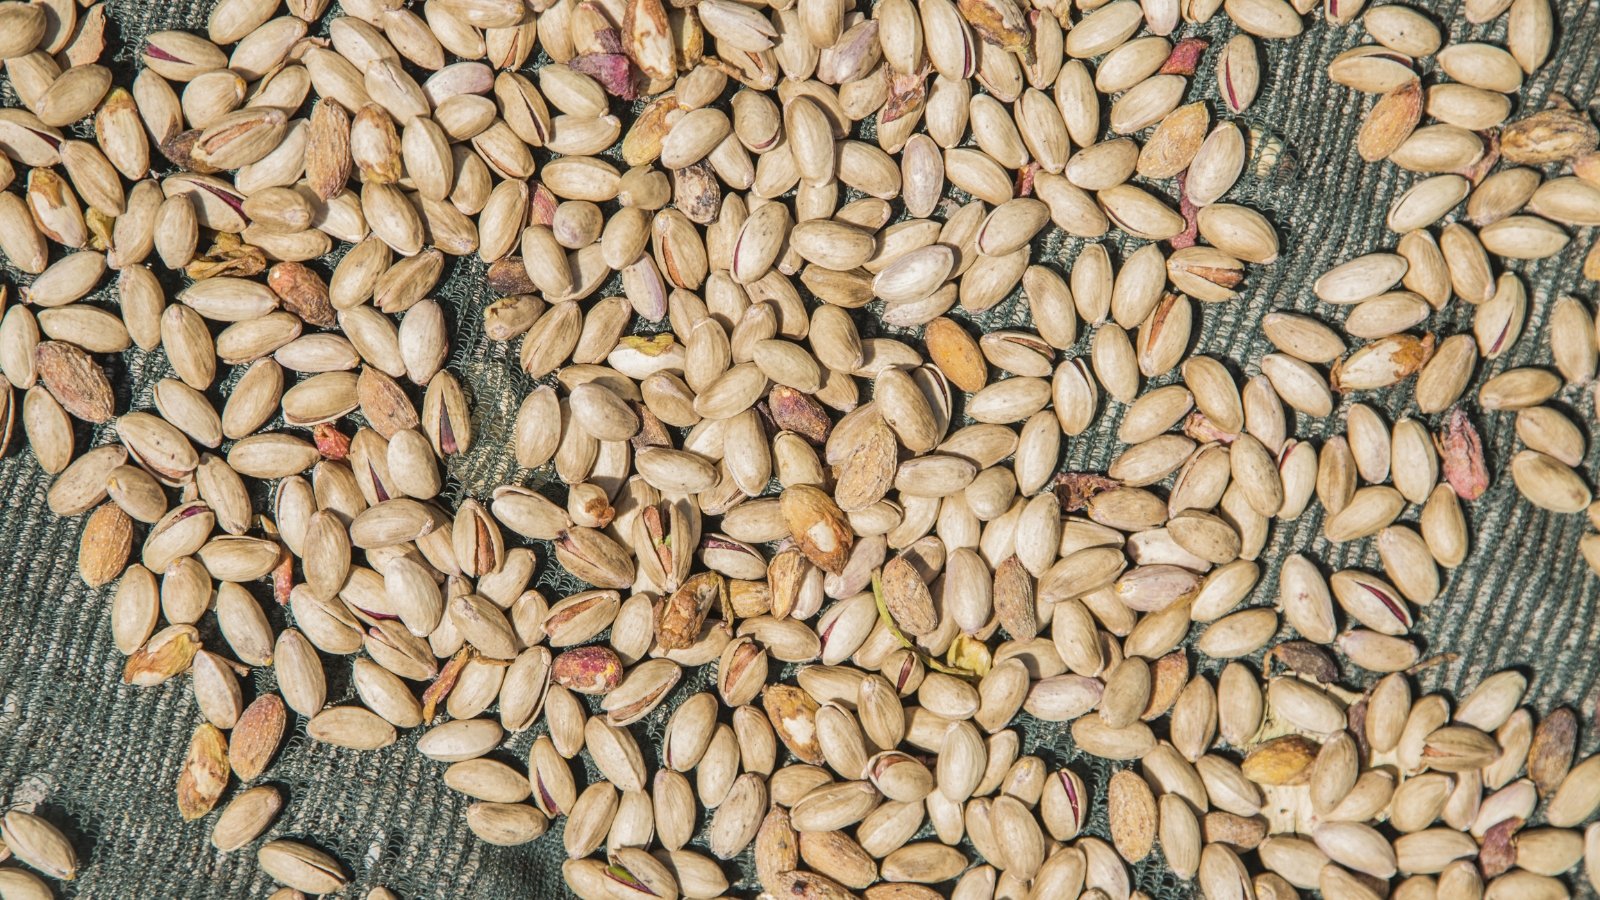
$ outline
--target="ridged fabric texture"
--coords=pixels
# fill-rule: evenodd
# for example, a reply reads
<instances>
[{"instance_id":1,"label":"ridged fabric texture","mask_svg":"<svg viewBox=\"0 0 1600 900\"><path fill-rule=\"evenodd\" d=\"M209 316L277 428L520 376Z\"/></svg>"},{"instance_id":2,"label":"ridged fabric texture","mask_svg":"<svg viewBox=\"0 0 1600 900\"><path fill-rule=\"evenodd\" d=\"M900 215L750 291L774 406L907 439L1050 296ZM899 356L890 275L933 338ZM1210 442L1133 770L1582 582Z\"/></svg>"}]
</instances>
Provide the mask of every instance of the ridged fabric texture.
<instances>
[{"instance_id":1,"label":"ridged fabric texture","mask_svg":"<svg viewBox=\"0 0 1600 900\"><path fill-rule=\"evenodd\" d=\"M122 685L123 657L113 648L108 609L115 586L88 591L76 575L76 545L83 519L56 520L43 503L50 482L23 444L19 422L12 450L0 465L0 806L31 802L72 836L83 864L77 881L57 886L61 897L264 898L275 887L254 863L255 846L223 855L208 843L213 819L184 824L177 813L173 789L190 735L201 720L185 677L151 689ZM1522 337L1506 356L1480 365L1465 402L1484 437L1494 486L1466 509L1473 549L1466 565L1448 574L1441 598L1420 613L1416 633L1442 662L1417 676L1421 690L1462 691L1502 667L1520 667L1531 678L1531 701L1539 711L1569 704L1589 720L1600 675L1600 646L1593 638L1600 584L1577 553L1585 518L1541 513L1520 498L1505 467L1518 447L1509 413L1486 414L1471 399L1484 378L1514 366L1548 364L1547 313L1562 292L1594 301L1597 292L1577 274L1596 229L1584 229L1560 256L1535 264L1512 264L1529 288L1530 311ZM1396 245L1383 220L1391 201L1418 178L1391 165L1363 163L1354 150L1355 133L1371 98L1334 84L1325 73L1329 59L1367 39L1359 24L1336 29L1308 19L1307 33L1291 41L1261 41L1263 88L1245 117L1253 138L1284 146L1276 166L1250 167L1227 199L1262 210L1280 230L1284 254L1272 267L1249 266L1242 299L1229 304L1199 304L1194 351L1222 358L1243 384L1269 346L1259 331L1261 316L1274 309L1304 310L1336 324L1344 313L1316 302L1309 286L1321 272L1354 256ZM560 819L542 839L514 849L479 842L464 825L468 800L443 786L444 767L415 752L416 730L381 752L357 753L310 742L300 719L263 780L285 789L287 806L266 837L295 837L332 851L353 877L347 897L384 884L404 898L562 897ZM517 345L490 343L479 325L490 294L480 261L450 260L434 295L444 302L454 330L450 366L469 388L476 440L470 453L451 462L448 497L486 497L500 483L544 484L553 475L518 469L507 448L516 407L531 385L517 367ZM1539 110L1558 92L1587 107L1600 80L1600 5L1584 0L1558 0L1556 51L1519 98L1518 113ZM164 28L203 31L210 0L111 0L108 59L123 86L132 83L141 36ZM1320 538L1321 515L1316 511L1273 526L1252 606L1275 601L1277 563L1290 553L1305 552L1328 568L1380 568L1371 540L1333 547ZM1080 771L1100 799L1113 766L1075 751L1066 727L1021 716L1023 751ZM103 358L118 389L118 410L152 408L150 387L171 371L162 353ZM1122 446L1114 439L1121 408L1108 403L1090 432L1065 442L1063 471L1102 471ZM1213 42L1187 94L1220 110L1210 63L1234 28L1222 13L1205 26L1183 26L1175 36L1203 35ZM709 685L712 666L687 675L664 706L634 728L653 771L665 718L675 702ZM1416 2L1459 40L1504 41L1504 17L1489 26L1468 26L1455 3ZM1194 896L1195 888L1167 873L1158 852L1135 868L1136 885L1161 900ZM537 586L553 600L580 588L540 546ZM1067 271L1083 242L1054 233L1040 241L1034 259ZM1390 422L1415 411L1409 384L1361 399L1378 407ZM1026 325L1027 305L1014 297L975 319L981 329ZM330 703L354 701L349 659L326 658ZM1471 307L1457 300L1425 325L1443 335L1471 330ZM1554 401L1587 427L1595 414L1589 388L1568 387ZM1324 422L1296 416L1292 434L1315 440L1343 432L1342 408ZM736 896L758 892L747 856L726 866ZM521 768L540 726L511 740L497 755ZM78 450L113 440L111 429L79 425ZM275 687L271 671L256 671L245 681L246 700ZM264 584L251 585L279 629L287 623ZM220 404L239 373L225 369L209 395ZM873 305L859 315L864 333L884 333ZM207 647L223 646L209 616L201 625ZM108 285L89 301L114 309L115 289ZM1095 808L1089 831L1106 835L1103 803ZM1347 667L1345 683L1363 687L1371 678ZM1114 260L1138 245L1111 237ZM8 81L0 81L0 103L18 106ZM181 283L166 278L169 300ZM1154 186L1172 199L1173 184Z\"/></svg>"}]
</instances>

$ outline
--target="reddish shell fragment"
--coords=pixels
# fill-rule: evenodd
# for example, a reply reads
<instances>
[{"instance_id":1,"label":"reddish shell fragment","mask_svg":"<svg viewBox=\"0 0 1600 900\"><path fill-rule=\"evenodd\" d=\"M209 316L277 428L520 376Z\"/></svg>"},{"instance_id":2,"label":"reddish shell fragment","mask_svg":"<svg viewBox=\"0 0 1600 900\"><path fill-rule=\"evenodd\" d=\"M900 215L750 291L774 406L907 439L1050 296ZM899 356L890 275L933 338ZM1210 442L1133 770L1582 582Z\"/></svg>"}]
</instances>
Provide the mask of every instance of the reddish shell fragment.
<instances>
[{"instance_id":1,"label":"reddish shell fragment","mask_svg":"<svg viewBox=\"0 0 1600 900\"><path fill-rule=\"evenodd\" d=\"M280 606L287 606L289 602L294 583L293 578L293 556L286 553L281 556L280 561L273 569L272 576L274 598Z\"/></svg>"},{"instance_id":2,"label":"reddish shell fragment","mask_svg":"<svg viewBox=\"0 0 1600 900\"><path fill-rule=\"evenodd\" d=\"M1501 156L1499 128L1476 132L1484 140L1485 150L1475 162L1456 173L1465 177L1474 185L1480 183L1495 167Z\"/></svg>"},{"instance_id":3,"label":"reddish shell fragment","mask_svg":"<svg viewBox=\"0 0 1600 900\"><path fill-rule=\"evenodd\" d=\"M1172 74L1191 76L1195 73L1201 57L1209 45L1209 40L1203 38L1193 37L1181 40L1172 49L1160 70L1160 74Z\"/></svg>"},{"instance_id":4,"label":"reddish shell fragment","mask_svg":"<svg viewBox=\"0 0 1600 900\"><path fill-rule=\"evenodd\" d=\"M1019 170L1015 182L1014 192L1016 197L1028 197L1032 195L1036 175L1040 167L1036 162L1030 162Z\"/></svg>"},{"instance_id":5,"label":"reddish shell fragment","mask_svg":"<svg viewBox=\"0 0 1600 900\"><path fill-rule=\"evenodd\" d=\"M639 91L631 61L622 52L587 54L575 57L568 64L571 69L595 78L608 94L630 101L638 98Z\"/></svg>"},{"instance_id":6,"label":"reddish shell fragment","mask_svg":"<svg viewBox=\"0 0 1600 900\"><path fill-rule=\"evenodd\" d=\"M315 444L321 456L325 459L336 461L341 461L347 458L351 442L350 438L341 432L330 423L318 423L313 429Z\"/></svg>"},{"instance_id":7,"label":"reddish shell fragment","mask_svg":"<svg viewBox=\"0 0 1600 900\"><path fill-rule=\"evenodd\" d=\"M554 682L578 693L592 695L603 695L615 688L622 678L622 663L615 652L601 645L591 645L567 651L556 657L551 668Z\"/></svg>"},{"instance_id":8,"label":"reddish shell fragment","mask_svg":"<svg viewBox=\"0 0 1600 900\"><path fill-rule=\"evenodd\" d=\"M1474 500L1481 496L1489 487L1489 477L1481 439L1476 429L1464 411L1458 406L1451 413L1440 433L1434 439L1440 454L1442 470L1446 480L1462 500Z\"/></svg>"},{"instance_id":9,"label":"reddish shell fragment","mask_svg":"<svg viewBox=\"0 0 1600 900\"><path fill-rule=\"evenodd\" d=\"M1185 229L1168 241L1174 250L1195 246L1198 242L1198 207L1192 202L1186 189L1187 171L1177 174L1177 187L1180 200L1180 212L1185 222ZM1242 281L1242 272L1239 277Z\"/></svg>"},{"instance_id":10,"label":"reddish shell fragment","mask_svg":"<svg viewBox=\"0 0 1600 900\"><path fill-rule=\"evenodd\" d=\"M471 647L463 647L442 668L431 684L425 690L423 696L423 715L422 720L424 724L431 722L438 704L446 698L457 682L461 672L475 654Z\"/></svg>"},{"instance_id":11,"label":"reddish shell fragment","mask_svg":"<svg viewBox=\"0 0 1600 900\"><path fill-rule=\"evenodd\" d=\"M532 187L529 204L529 224L549 226L553 223L555 211L560 202L550 190L541 183Z\"/></svg>"},{"instance_id":12,"label":"reddish shell fragment","mask_svg":"<svg viewBox=\"0 0 1600 900\"><path fill-rule=\"evenodd\" d=\"M786 386L780 385L774 387L769 394L767 408L773 422L779 429L794 432L813 444L820 446L826 441L833 425L822 405L811 396Z\"/></svg>"},{"instance_id":13,"label":"reddish shell fragment","mask_svg":"<svg viewBox=\"0 0 1600 900\"><path fill-rule=\"evenodd\" d=\"M160 60L174 62L186 62L186 61L166 51L152 42L145 45L144 52L147 56Z\"/></svg>"},{"instance_id":14,"label":"reddish shell fragment","mask_svg":"<svg viewBox=\"0 0 1600 900\"><path fill-rule=\"evenodd\" d=\"M1514 867L1516 859L1516 833L1524 823L1523 818L1512 817L1499 822L1489 828L1481 840L1481 849L1478 861L1484 877L1491 879Z\"/></svg>"}]
</instances>

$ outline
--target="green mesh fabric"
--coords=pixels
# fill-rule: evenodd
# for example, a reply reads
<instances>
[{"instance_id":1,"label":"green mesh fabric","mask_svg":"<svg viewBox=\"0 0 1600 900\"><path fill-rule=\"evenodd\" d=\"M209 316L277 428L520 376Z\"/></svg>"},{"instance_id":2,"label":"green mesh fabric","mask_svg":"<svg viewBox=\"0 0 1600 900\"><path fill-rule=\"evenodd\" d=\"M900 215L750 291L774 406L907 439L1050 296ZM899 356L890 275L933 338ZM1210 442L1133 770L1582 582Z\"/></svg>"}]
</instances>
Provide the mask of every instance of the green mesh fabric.
<instances>
[{"instance_id":1,"label":"green mesh fabric","mask_svg":"<svg viewBox=\"0 0 1600 900\"><path fill-rule=\"evenodd\" d=\"M0 466L0 805L33 804L72 836L84 865L77 882L59 887L61 896L91 898L260 898L273 890L249 849L223 855L209 845L211 817L182 823L172 800L176 774L199 716L185 678L146 690L121 684L122 657L112 646L108 609L113 589L87 590L75 574L76 543L82 519L56 520L43 506L49 482L19 438ZM1353 150L1354 131L1371 100L1328 81L1326 62L1364 39L1361 27L1331 28L1316 22L1296 41L1263 42L1263 89L1247 118L1253 132L1284 144L1279 166L1248 172L1229 198L1266 212L1283 234L1284 255L1273 267L1251 267L1243 300L1201 308L1193 351L1217 355L1241 378L1254 374L1266 346L1257 324L1269 309L1301 309L1335 322L1343 313L1316 303L1308 287L1317 274L1353 255L1394 246L1383 222L1389 201L1417 179L1389 165L1364 165ZM1442 597L1420 613L1417 634L1445 662L1417 676L1424 690L1460 691L1501 667L1520 666L1531 678L1531 702L1541 711L1567 703L1587 717L1594 704L1600 647L1592 638L1600 587L1577 553L1584 517L1545 515L1520 500L1505 470L1516 445L1510 414L1485 414L1469 405L1487 446L1495 486L1467 509L1474 549L1465 566L1449 574ZM353 876L349 897L384 884L406 898L562 897L560 821L540 840L517 849L485 846L464 827L465 799L444 788L439 764L414 752L415 731L383 751L362 754L312 743L300 720L263 780L285 789L288 805L267 836L299 838L332 851ZM490 296L481 262L452 260L436 291L455 329L451 366L471 392L476 441L471 453L451 461L448 497L485 497L499 483L542 484L550 475L518 469L507 447L516 406L531 384L516 367L516 346L488 342L479 321ZM1587 109L1600 79L1600 6L1586 0L1558 0L1558 50L1519 99L1519 110L1537 109L1559 91ZM1564 292L1595 299L1576 273L1595 231L1588 228L1559 257L1513 268L1527 283L1531 302L1523 337L1503 358L1480 365L1473 385L1508 367L1545 363L1549 302ZM140 36L159 29L204 29L209 0L110 0L110 62L124 85L132 80ZM1304 551L1330 568L1379 566L1370 540L1334 547L1320 539L1320 514L1314 510L1296 521L1275 523L1262 559L1265 574L1250 603L1267 605L1276 594L1276 564L1289 553ZM1021 717L1024 751L1079 770L1099 797L1113 767L1075 751L1065 728ZM104 360L120 392L118 408L150 408L150 385L170 372L163 355L138 352ZM1063 469L1101 471L1117 451L1118 406L1110 403L1090 432L1066 442ZM666 715L677 701L709 684L710 668L688 674L664 706L633 728L653 766ZM1134 868L1135 885L1161 900L1192 896L1196 890L1167 873L1158 854ZM1419 2L1458 40L1503 40L1504 22L1468 27L1453 4ZM1055 234L1040 241L1035 258L1067 270L1083 242ZM1027 306L1012 298L974 320L981 329L1024 325ZM1591 422L1594 407L1587 388L1573 386L1554 401L1580 422ZM348 659L328 659L330 702L353 700ZM1393 420L1415 412L1407 389L1364 398ZM578 588L572 577L545 561L536 584L554 598ZM1458 301L1426 326L1446 334L1470 329L1470 310ZM1295 436L1317 439L1343 430L1339 414L1322 422L1296 417ZM1184 26L1178 34L1206 36L1217 48L1234 30L1222 14L1206 26ZM756 892L747 857L726 865L737 896ZM1189 92L1217 107L1209 53ZM497 755L520 766L539 727L512 739ZM246 679L247 697L273 689L273 675L263 670ZM106 429L78 429L79 449L111 440ZM220 400L239 373L224 373L211 395ZM1105 835L1104 810L1096 807L1089 831ZM865 333L878 333L873 307L860 316ZM108 286L90 300L111 308L116 296ZM0 82L0 104L17 105L8 81ZM1132 250L1133 242L1112 240L1114 257ZM1345 672L1352 687L1365 683L1360 672Z\"/></svg>"}]
</instances>

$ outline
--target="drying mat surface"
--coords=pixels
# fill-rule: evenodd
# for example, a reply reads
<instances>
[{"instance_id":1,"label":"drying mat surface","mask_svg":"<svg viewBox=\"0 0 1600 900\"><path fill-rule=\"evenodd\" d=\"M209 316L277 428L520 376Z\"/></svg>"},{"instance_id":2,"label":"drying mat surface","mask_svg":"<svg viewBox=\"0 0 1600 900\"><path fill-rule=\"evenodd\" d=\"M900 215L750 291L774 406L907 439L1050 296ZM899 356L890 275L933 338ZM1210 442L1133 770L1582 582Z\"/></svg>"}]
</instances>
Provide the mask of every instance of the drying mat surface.
<instances>
[{"instance_id":1,"label":"drying mat surface","mask_svg":"<svg viewBox=\"0 0 1600 900\"><path fill-rule=\"evenodd\" d=\"M122 658L112 646L108 608L113 589L87 591L74 572L81 519L57 520L44 509L48 481L27 449L13 450L0 467L0 804L40 801L42 812L69 831L84 864L77 882L59 886L62 897L260 898L273 890L248 850L221 855L208 844L210 821L183 824L173 802L174 779L199 716L185 678L148 690L121 684ZM1364 39L1361 27L1331 28L1315 21L1298 40L1263 42L1263 90L1246 119L1254 134L1284 146L1278 165L1247 174L1229 198L1264 211L1284 235L1284 255L1272 268L1250 267L1243 300L1201 308L1194 351L1224 358L1240 378L1257 373L1256 360L1268 349L1258 322L1271 309L1302 309L1333 321L1343 313L1317 305L1309 289L1317 274L1350 257L1395 244L1382 222L1390 201L1417 179L1389 165L1365 165L1353 150L1355 131L1370 100L1327 80L1326 61ZM1450 661L1418 676L1422 689L1455 691L1507 665L1525 667L1536 709L1572 704L1586 721L1594 707L1600 645L1593 638L1600 585L1576 552L1585 518L1544 514L1519 499L1505 468L1516 447L1510 414L1487 415L1468 405L1486 440L1494 486L1467 509L1473 552L1417 623L1428 654L1450 654ZM545 838L519 848L494 848L474 839L463 822L467 801L443 787L442 766L414 752L415 731L381 752L356 753L310 742L299 720L264 780L285 789L289 804L267 836L294 836L333 851L353 875L350 897L385 884L405 898L562 897L560 821ZM451 463L451 496L485 497L499 483L542 484L548 475L517 469L505 448L517 404L530 385L516 368L516 347L490 343L479 325L489 294L480 262L452 260L436 292L454 328L452 366L470 390L477 441L470 454ZM1557 91L1588 107L1600 78L1600 3L1559 0L1557 51L1520 97L1519 111L1539 109ZM1595 230L1587 229L1554 260L1513 266L1529 286L1530 310L1523 337L1505 357L1480 366L1471 389L1503 369L1546 361L1548 306L1564 291L1595 300L1576 274ZM164 28L202 31L211 0L110 1L110 61L121 84L131 83L140 36ZM1250 603L1267 604L1276 594L1276 565L1289 553L1305 552L1330 567L1378 567L1370 540L1332 548L1320 539L1319 513L1276 525L1262 557L1264 576ZM1023 718L1024 750L1078 770L1100 797L1112 768L1075 752L1064 728ZM163 356L136 352L108 362L122 408L151 408L150 385L171 373ZM1102 471L1115 451L1119 410L1111 406L1087 434L1065 442L1064 469ZM1234 29L1221 14L1209 25L1179 30L1211 39L1213 50L1191 85L1190 99L1216 100L1210 60ZM664 707L634 728L651 760L669 707L709 682L709 669L688 674ZM1417 3L1448 26L1452 39L1503 41L1503 24L1467 26L1454 3ZM1191 896L1194 888L1166 874L1158 854L1136 868L1137 885L1161 900ZM1041 239L1035 259L1067 270L1082 243ZM1555 401L1591 431L1594 409L1587 389L1568 388ZM978 319L983 330L1026 323L1026 306L1011 299ZM349 660L327 659L331 702L350 701ZM1458 302L1428 324L1445 335L1470 329L1470 311ZM569 576L543 564L537 585L553 598L577 588ZM1338 413L1322 423L1298 417L1293 432L1314 439L1343 430ZM1410 390L1400 389L1375 400L1391 423L1409 412ZM754 894L747 858L726 867L737 895ZM519 735L498 755L521 766L536 731ZM246 680L247 698L274 687L269 670ZM104 428L78 431L79 448L110 441ZM220 376L213 397L225 396L238 371ZM17 105L8 82L0 81L0 104ZM1091 819L1091 832L1105 834L1102 808ZM109 289L91 299L110 306ZM1132 246L1112 245L1118 259Z\"/></svg>"}]
</instances>

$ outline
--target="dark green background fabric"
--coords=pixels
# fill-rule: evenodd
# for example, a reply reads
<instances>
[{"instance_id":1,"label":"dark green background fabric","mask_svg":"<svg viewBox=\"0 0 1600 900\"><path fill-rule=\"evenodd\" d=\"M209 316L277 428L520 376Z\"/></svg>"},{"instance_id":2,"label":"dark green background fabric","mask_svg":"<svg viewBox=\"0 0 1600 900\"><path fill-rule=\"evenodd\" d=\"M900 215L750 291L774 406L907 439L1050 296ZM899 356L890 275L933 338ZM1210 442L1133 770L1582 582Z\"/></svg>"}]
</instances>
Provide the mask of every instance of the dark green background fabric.
<instances>
[{"instance_id":1,"label":"dark green background fabric","mask_svg":"<svg viewBox=\"0 0 1600 900\"><path fill-rule=\"evenodd\" d=\"M73 837L84 865L78 880L60 893L85 898L264 898L274 887L255 867L253 849L221 855L207 841L212 820L183 824L173 802L174 781L191 731L201 721L185 678L148 690L121 684L122 657L112 646L108 612L112 589L88 591L75 575L75 552L82 519L58 520L43 509L48 481L21 440L19 435L0 469L0 805L32 803ZM1365 38L1359 25L1335 29L1316 22L1297 40L1265 43L1261 95L1247 117L1253 128L1280 136L1298 163L1294 173L1244 178L1229 198L1263 210L1281 230L1285 254L1273 267L1251 267L1242 301L1202 307L1194 350L1225 358L1240 377L1254 374L1265 346L1257 323L1269 309L1302 309L1336 322L1343 312L1318 305L1308 287L1318 273L1353 256L1395 244L1382 223L1389 201L1416 179L1389 165L1365 165L1353 151L1353 134L1370 99L1328 81L1326 61ZM1541 513L1520 500L1504 468L1517 447L1509 414L1487 414L1470 406L1487 446L1495 486L1467 509L1474 551L1417 625L1429 654L1451 654L1451 661L1419 676L1422 688L1457 691L1504 667L1519 666L1531 677L1531 700L1539 710L1571 704L1587 722L1594 708L1600 650L1593 638L1599 584L1576 553L1585 518ZM488 847L470 836L462 814L468 803L442 785L442 766L413 751L414 732L382 752L359 753L313 744L299 721L264 780L286 790L289 805L268 834L309 840L334 852L353 875L351 897L385 884L406 898L559 896L560 824L544 839L517 849ZM541 484L547 475L517 470L505 444L517 404L530 385L516 368L516 346L488 343L478 322L490 296L480 263L454 260L435 293L446 304L455 332L451 366L470 388L477 446L451 464L452 495L485 498L495 485L512 482ZM1557 52L1520 97L1518 110L1535 110L1557 91L1590 109L1600 75L1600 3L1561 0ZM1586 229L1560 257L1514 268L1526 281L1532 306L1522 338L1504 358L1482 365L1473 384L1512 365L1547 364L1547 312L1552 299L1568 291L1593 302L1596 291L1577 274L1595 229ZM203 29L210 0L111 0L111 62L123 84L131 82L139 36L163 28ZM1275 563L1291 552L1307 552L1331 568L1378 565L1370 541L1330 548L1320 538L1320 515L1274 526L1253 604L1269 604L1276 594ZM135 351L107 363L120 390L119 408L150 408L149 386L170 372L163 356ZM1109 767L1078 757L1061 727L1023 721L1026 751L1081 771L1101 797ZM1064 469L1101 471L1120 447L1113 438L1120 411L1112 404L1089 433L1066 442ZM1503 22L1473 28L1458 16L1456 3L1420 3L1458 39L1503 40ZM1157 857L1138 867L1137 885L1161 899L1188 896L1194 890L1165 873ZM1572 386L1557 401L1589 430L1594 407L1587 387ZM1081 241L1041 240L1037 258L1067 270ZM327 659L331 702L350 701L349 659ZM1012 299L979 319L982 329L1025 322L1026 308ZM1445 335L1470 328L1470 310L1457 303L1427 325ZM666 707L635 728L653 768ZM1410 407L1409 389L1361 398L1382 408L1391 422ZM1293 434L1314 439L1343 430L1337 415L1321 423L1298 417ZM1203 34L1218 48L1233 28L1222 15L1205 27L1184 26L1177 35ZM538 583L553 598L575 588L570 578L544 564ZM1214 100L1212 52L1193 82L1189 97ZM534 732L513 739L501 756L521 766ZM247 697L273 688L271 672L257 672L246 682ZM689 673L673 700L704 687L710 672ZM80 448L110 440L106 430L82 430ZM0 103L16 104L8 83L0 82ZM238 373L219 377L219 399ZM742 880L734 893L753 894L754 882ZM1104 834L1103 811L1097 810L1092 830ZM109 288L93 302L114 302ZM1118 257L1133 246L1113 242Z\"/></svg>"}]
</instances>

